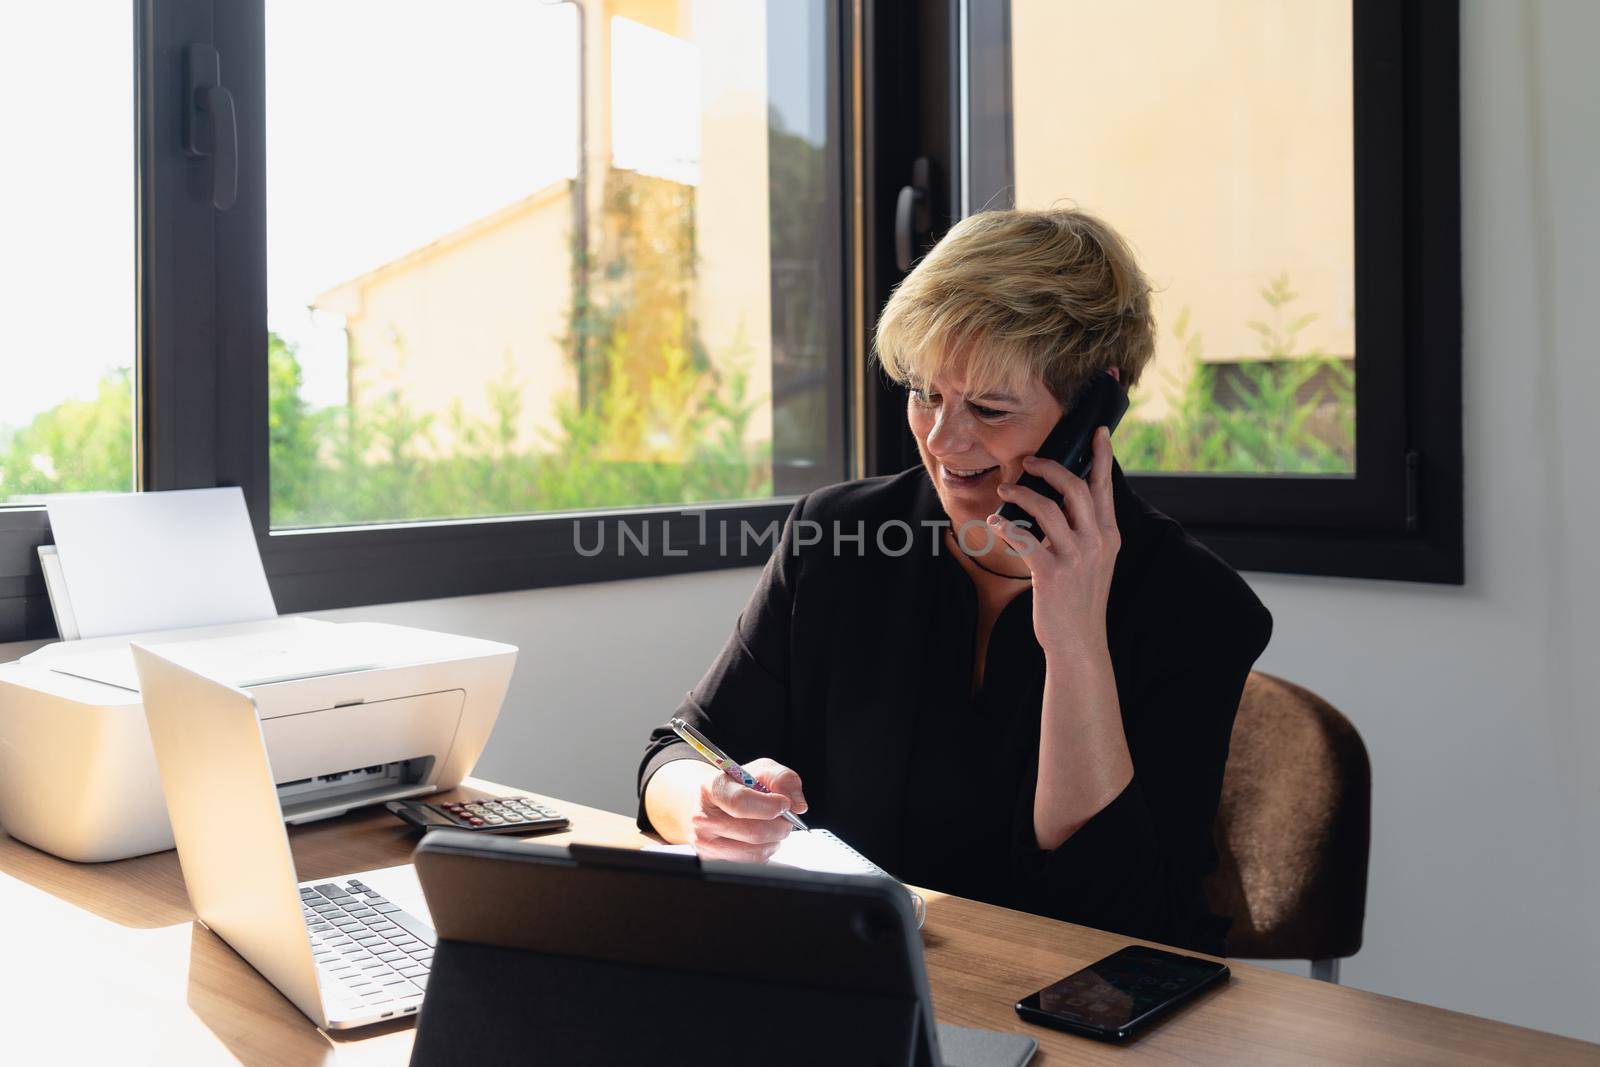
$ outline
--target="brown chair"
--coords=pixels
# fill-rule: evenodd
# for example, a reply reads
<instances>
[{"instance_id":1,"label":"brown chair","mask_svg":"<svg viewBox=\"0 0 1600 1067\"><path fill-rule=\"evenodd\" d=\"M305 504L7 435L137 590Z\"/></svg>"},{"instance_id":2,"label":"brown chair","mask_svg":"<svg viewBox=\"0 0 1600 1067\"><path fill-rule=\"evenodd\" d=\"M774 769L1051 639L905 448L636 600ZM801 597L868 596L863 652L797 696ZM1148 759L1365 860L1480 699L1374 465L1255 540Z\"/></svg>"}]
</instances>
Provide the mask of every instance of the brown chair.
<instances>
[{"instance_id":1,"label":"brown chair","mask_svg":"<svg viewBox=\"0 0 1600 1067\"><path fill-rule=\"evenodd\" d=\"M1368 870L1371 779L1368 755L1357 731L1341 713L1310 691L1265 673L1253 672L1247 680L1233 730L1215 829L1218 866L1205 885L1212 911L1233 919L1227 941L1228 956L1263 959L1310 959L1312 976L1337 983L1339 959L1353 955L1361 946Z\"/></svg>"}]
</instances>

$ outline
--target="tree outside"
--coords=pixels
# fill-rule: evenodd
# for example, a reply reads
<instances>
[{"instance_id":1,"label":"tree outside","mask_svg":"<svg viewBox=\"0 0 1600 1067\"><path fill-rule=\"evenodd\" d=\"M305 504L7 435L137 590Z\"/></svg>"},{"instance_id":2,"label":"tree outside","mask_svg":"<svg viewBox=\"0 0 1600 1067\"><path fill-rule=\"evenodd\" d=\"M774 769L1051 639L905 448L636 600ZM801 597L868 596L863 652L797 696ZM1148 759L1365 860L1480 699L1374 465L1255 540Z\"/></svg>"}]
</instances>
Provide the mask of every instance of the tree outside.
<instances>
[{"instance_id":1,"label":"tree outside","mask_svg":"<svg viewBox=\"0 0 1600 1067\"><path fill-rule=\"evenodd\" d=\"M104 374L92 399L69 399L34 416L26 426L9 430L0 426L0 502L25 502L48 494L98 491L125 492L133 489L133 400L131 369L118 367Z\"/></svg>"},{"instance_id":2,"label":"tree outside","mask_svg":"<svg viewBox=\"0 0 1600 1067\"><path fill-rule=\"evenodd\" d=\"M592 402L581 409L573 396L559 404L560 435L545 441L522 440L519 416L527 386L509 360L488 388L491 419L471 418L456 408L447 420L454 450L444 457L428 447L438 420L414 412L395 394L365 407L310 408L301 397L301 371L294 345L273 333L268 340L270 472L274 524L281 527L573 510L758 498L771 493L770 445L748 445L747 426L762 406L739 369L719 373L711 361L695 359L692 333L640 359L624 315L591 318L588 350L605 361ZM1297 296L1282 275L1260 290L1270 315L1251 324L1261 339L1261 360L1217 365L1200 359L1203 342L1182 312L1171 331L1199 369L1168 397L1168 416L1155 421L1125 420L1116 440L1118 457L1129 471L1350 473L1354 468L1354 377L1348 361L1298 349L1297 337L1311 318L1293 309ZM93 399L70 399L35 416L25 427L0 433L0 501L22 502L56 493L133 489L133 411L131 371L121 367L105 374ZM1167 385L1157 365L1139 392Z\"/></svg>"}]
</instances>

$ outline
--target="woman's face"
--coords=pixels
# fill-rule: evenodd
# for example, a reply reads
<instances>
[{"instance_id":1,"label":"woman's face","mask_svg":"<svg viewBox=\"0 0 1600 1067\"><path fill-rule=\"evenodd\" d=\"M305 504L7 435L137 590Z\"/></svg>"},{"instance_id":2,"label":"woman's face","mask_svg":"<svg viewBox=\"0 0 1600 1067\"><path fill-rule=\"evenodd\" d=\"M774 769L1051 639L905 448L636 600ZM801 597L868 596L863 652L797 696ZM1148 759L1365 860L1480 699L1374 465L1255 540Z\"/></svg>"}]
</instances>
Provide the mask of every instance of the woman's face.
<instances>
[{"instance_id":1,"label":"woman's face","mask_svg":"<svg viewBox=\"0 0 1600 1067\"><path fill-rule=\"evenodd\" d=\"M908 401L908 422L916 439L921 459L956 530L969 522L981 523L1002 504L995 488L1003 482L1014 482L1023 474L1022 460L1038 447L1062 415L1062 406L1039 378L1032 378L1020 392L994 390L967 393L964 369L958 363L920 389L912 389Z\"/></svg>"}]
</instances>

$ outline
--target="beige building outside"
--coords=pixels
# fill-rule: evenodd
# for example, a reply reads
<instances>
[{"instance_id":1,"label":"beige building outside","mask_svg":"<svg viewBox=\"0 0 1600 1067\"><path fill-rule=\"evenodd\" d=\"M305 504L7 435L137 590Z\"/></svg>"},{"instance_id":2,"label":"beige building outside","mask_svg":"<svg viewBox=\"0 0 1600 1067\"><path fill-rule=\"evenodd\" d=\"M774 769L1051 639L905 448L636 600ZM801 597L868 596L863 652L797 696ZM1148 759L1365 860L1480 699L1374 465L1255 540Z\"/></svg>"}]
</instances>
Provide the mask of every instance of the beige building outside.
<instances>
[{"instance_id":1,"label":"beige building outside","mask_svg":"<svg viewBox=\"0 0 1600 1067\"><path fill-rule=\"evenodd\" d=\"M587 214L591 254L602 270L609 192L646 183L660 199L663 185L677 187L689 200L695 258L685 311L714 365L747 371L749 396L767 399L771 391L770 281L764 4L740 0L590 0L584 4L587 69ZM571 182L560 181L316 296L315 308L343 316L348 341L350 404L360 410L393 393L415 414L434 416L433 442L442 451L451 450L451 413L492 422L491 383L513 381L522 393L519 439L529 450L546 451L559 431L557 403L577 397L578 377L567 339L574 292L572 247L575 217ZM613 57L649 63L655 78L613 72ZM747 436L753 442L771 439L770 411L751 419ZM661 108L674 109L667 130L651 128ZM570 97L541 106L576 107L577 86ZM660 143L661 133L685 134L677 145ZM652 100L680 81L679 90Z\"/></svg>"},{"instance_id":2,"label":"beige building outside","mask_svg":"<svg viewBox=\"0 0 1600 1067\"><path fill-rule=\"evenodd\" d=\"M1073 204L1103 216L1130 240L1157 290L1155 308L1161 333L1156 362L1134 409L1137 418L1160 418L1194 368L1173 330L1186 309L1188 333L1207 362L1261 359L1261 335L1249 323L1273 324L1273 313L1259 292L1280 276L1297 295L1280 318L1284 325L1314 313L1297 338L1297 351L1351 359L1354 352L1354 144L1351 88L1353 51L1350 4L1333 0L1135 0L1109 4L1093 0L1012 0L1012 35L1015 193L1018 207Z\"/></svg>"}]
</instances>

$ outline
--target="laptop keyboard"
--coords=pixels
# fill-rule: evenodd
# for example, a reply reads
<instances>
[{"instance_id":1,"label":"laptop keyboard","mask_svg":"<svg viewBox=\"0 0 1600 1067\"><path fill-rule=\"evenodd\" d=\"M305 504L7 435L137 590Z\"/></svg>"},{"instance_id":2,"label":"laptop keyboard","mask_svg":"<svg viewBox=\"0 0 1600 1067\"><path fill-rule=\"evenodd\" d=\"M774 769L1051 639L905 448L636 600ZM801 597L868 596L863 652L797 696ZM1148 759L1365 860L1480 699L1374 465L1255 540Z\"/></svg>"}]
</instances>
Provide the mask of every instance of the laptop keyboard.
<instances>
[{"instance_id":1,"label":"laptop keyboard","mask_svg":"<svg viewBox=\"0 0 1600 1067\"><path fill-rule=\"evenodd\" d=\"M325 998L335 1006L351 1011L369 1008L381 1015L414 1013L425 991L435 938L432 929L356 879L299 887L300 897Z\"/></svg>"}]
</instances>

